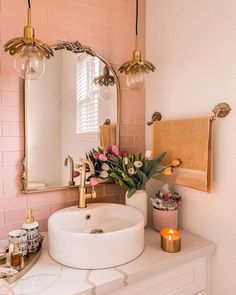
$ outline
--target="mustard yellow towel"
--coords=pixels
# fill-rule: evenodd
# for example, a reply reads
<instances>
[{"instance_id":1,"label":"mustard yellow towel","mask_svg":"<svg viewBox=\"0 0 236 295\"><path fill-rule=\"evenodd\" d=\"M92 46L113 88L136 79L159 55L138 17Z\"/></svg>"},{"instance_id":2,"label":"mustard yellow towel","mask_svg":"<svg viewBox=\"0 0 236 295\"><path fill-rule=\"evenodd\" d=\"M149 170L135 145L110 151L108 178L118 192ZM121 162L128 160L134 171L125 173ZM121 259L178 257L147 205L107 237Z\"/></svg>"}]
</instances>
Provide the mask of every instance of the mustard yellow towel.
<instances>
[{"instance_id":1,"label":"mustard yellow towel","mask_svg":"<svg viewBox=\"0 0 236 295\"><path fill-rule=\"evenodd\" d=\"M173 182L177 184L198 189L204 191L211 191L212 151L212 123L210 118L194 118L196 119L173 120L154 122L153 127L153 156L156 157L161 153L165 151L168 152L167 156L163 164L167 164L174 159L178 158L181 159L182 163L181 167L177 169L175 174L171 176L159 175L157 179L169 182Z\"/></svg>"},{"instance_id":2,"label":"mustard yellow towel","mask_svg":"<svg viewBox=\"0 0 236 295\"><path fill-rule=\"evenodd\" d=\"M100 126L100 145L101 147L105 147L109 145L115 145L116 143L116 125L102 125L104 126Z\"/></svg>"}]
</instances>

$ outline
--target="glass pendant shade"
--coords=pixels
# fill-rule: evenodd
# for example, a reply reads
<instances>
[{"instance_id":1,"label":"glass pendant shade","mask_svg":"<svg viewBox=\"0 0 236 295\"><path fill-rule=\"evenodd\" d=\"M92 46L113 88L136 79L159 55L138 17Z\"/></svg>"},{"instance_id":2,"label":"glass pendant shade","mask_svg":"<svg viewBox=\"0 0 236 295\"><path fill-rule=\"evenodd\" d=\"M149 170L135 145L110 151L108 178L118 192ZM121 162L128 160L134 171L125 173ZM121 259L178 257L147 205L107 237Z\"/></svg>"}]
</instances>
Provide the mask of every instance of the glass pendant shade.
<instances>
[{"instance_id":1,"label":"glass pendant shade","mask_svg":"<svg viewBox=\"0 0 236 295\"><path fill-rule=\"evenodd\" d=\"M40 78L43 74L45 69L44 58L49 59L54 55L52 50L47 44L42 41L35 38L35 31L31 24L31 7L30 0L28 0L29 7L27 17L27 24L24 29L24 33L23 37L14 38L8 41L4 46L5 51L10 53L10 55L15 56L14 66L18 75L24 79L33 80Z\"/></svg>"},{"instance_id":2,"label":"glass pendant shade","mask_svg":"<svg viewBox=\"0 0 236 295\"><path fill-rule=\"evenodd\" d=\"M139 91L144 89L145 87L145 74L141 72L143 71L138 71L138 72L134 74L130 73L129 72L126 76L126 83L127 87L128 87L133 90Z\"/></svg>"},{"instance_id":3,"label":"glass pendant shade","mask_svg":"<svg viewBox=\"0 0 236 295\"><path fill-rule=\"evenodd\" d=\"M14 66L16 71L21 78L31 80L35 80L41 77L44 73L45 69L45 65L43 57L39 56L37 52L33 46L25 46L25 49L20 52L20 53L16 55L14 62Z\"/></svg>"},{"instance_id":4,"label":"glass pendant shade","mask_svg":"<svg viewBox=\"0 0 236 295\"><path fill-rule=\"evenodd\" d=\"M95 86L96 84L99 90L99 95L101 99L108 100L114 97L114 91L116 91L115 82L115 80L113 76L111 75L110 74L108 66L105 66L103 70L103 74L95 78L94 80Z\"/></svg>"},{"instance_id":5,"label":"glass pendant shade","mask_svg":"<svg viewBox=\"0 0 236 295\"><path fill-rule=\"evenodd\" d=\"M116 87L113 85L112 87L111 85L107 86L103 85L104 86L99 86L99 95L101 99L106 100L112 99L114 96L114 91L116 91Z\"/></svg>"}]
</instances>

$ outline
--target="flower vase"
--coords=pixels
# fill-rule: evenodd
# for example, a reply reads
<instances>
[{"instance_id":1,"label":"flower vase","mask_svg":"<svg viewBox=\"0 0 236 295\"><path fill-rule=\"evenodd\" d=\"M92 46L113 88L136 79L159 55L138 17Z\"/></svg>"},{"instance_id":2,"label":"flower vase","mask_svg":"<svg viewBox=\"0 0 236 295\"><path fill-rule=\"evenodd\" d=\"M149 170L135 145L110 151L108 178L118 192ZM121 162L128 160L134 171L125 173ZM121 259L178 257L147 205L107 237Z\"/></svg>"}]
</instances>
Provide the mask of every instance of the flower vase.
<instances>
[{"instance_id":1,"label":"flower vase","mask_svg":"<svg viewBox=\"0 0 236 295\"><path fill-rule=\"evenodd\" d=\"M126 192L126 205L137 209L143 214L144 218L144 225L146 228L147 224L147 194L145 190L137 190L129 199L128 196L128 192Z\"/></svg>"},{"instance_id":2,"label":"flower vase","mask_svg":"<svg viewBox=\"0 0 236 295\"><path fill-rule=\"evenodd\" d=\"M178 227L178 209L170 211L160 210L153 207L153 226L155 230L159 231L164 228L170 228L177 229Z\"/></svg>"}]
</instances>

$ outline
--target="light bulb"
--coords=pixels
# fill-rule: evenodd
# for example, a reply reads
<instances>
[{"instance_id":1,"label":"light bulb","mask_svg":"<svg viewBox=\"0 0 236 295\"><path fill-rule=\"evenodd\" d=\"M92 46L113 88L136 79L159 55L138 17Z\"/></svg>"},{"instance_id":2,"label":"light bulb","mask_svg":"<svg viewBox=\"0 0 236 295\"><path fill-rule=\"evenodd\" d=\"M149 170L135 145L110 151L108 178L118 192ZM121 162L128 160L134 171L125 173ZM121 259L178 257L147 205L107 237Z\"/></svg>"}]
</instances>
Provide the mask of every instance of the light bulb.
<instances>
[{"instance_id":1,"label":"light bulb","mask_svg":"<svg viewBox=\"0 0 236 295\"><path fill-rule=\"evenodd\" d=\"M138 91L144 89L145 85L145 75L142 71L138 71L138 72L134 74L128 73L126 76L126 84L130 89Z\"/></svg>"},{"instance_id":2,"label":"light bulb","mask_svg":"<svg viewBox=\"0 0 236 295\"><path fill-rule=\"evenodd\" d=\"M43 58L37 52L33 46L25 46L25 47L20 53L16 55L14 62L14 66L19 76L23 78L24 79L35 80L41 77L43 74L45 70L45 64Z\"/></svg>"},{"instance_id":3,"label":"light bulb","mask_svg":"<svg viewBox=\"0 0 236 295\"><path fill-rule=\"evenodd\" d=\"M99 86L98 84L99 91L99 95L101 99L106 100L112 99L114 96L114 91L116 90L113 84L113 86L110 85L106 86L105 85Z\"/></svg>"}]
</instances>

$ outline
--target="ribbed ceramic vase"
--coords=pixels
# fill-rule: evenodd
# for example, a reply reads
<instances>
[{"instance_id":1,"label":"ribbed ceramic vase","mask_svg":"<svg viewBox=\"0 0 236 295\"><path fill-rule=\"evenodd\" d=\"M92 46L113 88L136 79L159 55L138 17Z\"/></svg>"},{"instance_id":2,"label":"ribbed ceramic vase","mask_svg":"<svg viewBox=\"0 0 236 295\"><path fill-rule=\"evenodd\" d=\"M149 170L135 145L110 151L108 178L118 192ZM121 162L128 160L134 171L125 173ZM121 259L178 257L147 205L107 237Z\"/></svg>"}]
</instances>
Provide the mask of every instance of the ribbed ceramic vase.
<instances>
[{"instance_id":1,"label":"ribbed ceramic vase","mask_svg":"<svg viewBox=\"0 0 236 295\"><path fill-rule=\"evenodd\" d=\"M133 207L137 209L141 212L143 213L144 219L144 225L146 228L147 222L147 194L145 190L138 190L129 198L127 197L128 193L127 191L126 194L126 205Z\"/></svg>"},{"instance_id":2,"label":"ribbed ceramic vase","mask_svg":"<svg viewBox=\"0 0 236 295\"><path fill-rule=\"evenodd\" d=\"M153 207L153 226L155 230L160 231L164 228L170 228L177 229L178 227L178 209L171 211L167 211L159 210Z\"/></svg>"}]
</instances>

